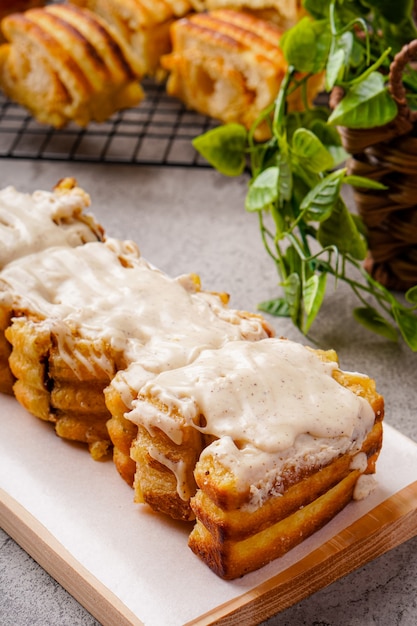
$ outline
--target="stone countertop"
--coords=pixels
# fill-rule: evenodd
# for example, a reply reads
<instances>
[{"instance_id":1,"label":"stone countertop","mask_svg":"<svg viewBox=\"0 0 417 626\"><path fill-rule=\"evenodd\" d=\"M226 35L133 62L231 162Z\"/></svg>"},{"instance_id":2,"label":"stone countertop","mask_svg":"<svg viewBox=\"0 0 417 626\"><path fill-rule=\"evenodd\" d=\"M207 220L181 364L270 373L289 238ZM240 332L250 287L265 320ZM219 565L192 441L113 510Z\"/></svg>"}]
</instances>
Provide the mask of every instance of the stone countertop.
<instances>
[{"instance_id":1,"label":"stone countertop","mask_svg":"<svg viewBox=\"0 0 417 626\"><path fill-rule=\"evenodd\" d=\"M15 160L2 160L0 164L0 187L14 185L18 190L31 192L37 189L50 189L63 176L74 176L92 198L92 211L105 227L109 236L133 239L138 243L143 256L170 275L192 272L200 274L204 288L229 292L232 307L255 311L258 302L276 295L277 276L272 262L263 249L259 234L256 216L245 213L243 206L246 189L246 179L227 179L206 168L156 167ZM292 625L357 626L414 626L417 622L417 541L416 537L267 621L268 626ZM334 292L329 292L319 317L313 327L312 338L321 348L333 348L338 352L342 369L363 371L376 379L378 388L386 400L386 422L417 442L416 379L417 356L402 344L391 344L359 327L352 318L351 311L357 303L352 293L343 284ZM39 566L7 535L0 530L0 626L58 626L97 625L97 621ZM277 333L298 341L307 342L286 319L270 319Z\"/></svg>"}]
</instances>

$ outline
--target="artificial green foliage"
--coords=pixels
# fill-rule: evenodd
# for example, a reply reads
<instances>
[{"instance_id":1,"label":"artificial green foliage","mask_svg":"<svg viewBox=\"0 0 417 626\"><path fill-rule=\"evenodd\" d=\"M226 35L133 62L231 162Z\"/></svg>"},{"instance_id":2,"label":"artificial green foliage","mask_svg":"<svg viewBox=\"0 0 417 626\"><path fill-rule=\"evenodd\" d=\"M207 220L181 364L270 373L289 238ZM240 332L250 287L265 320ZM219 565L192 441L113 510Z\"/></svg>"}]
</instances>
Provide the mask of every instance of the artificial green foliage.
<instances>
[{"instance_id":1,"label":"artificial green foliage","mask_svg":"<svg viewBox=\"0 0 417 626\"><path fill-rule=\"evenodd\" d=\"M381 183L349 174L344 166L347 155L342 146L337 127L341 125L359 129L385 125L396 117L397 107L387 88L386 74L393 56L404 43L404 34L411 39L417 36L411 13L412 5L409 1L333 0L305 0L304 5L310 14L284 35L281 44L288 63L288 70L274 104L260 116L249 132L237 124L221 126L197 138L193 145L221 172L228 175L240 175L247 162L250 176L244 208L257 216L261 237L266 251L275 265L279 279L279 292L276 298L259 304L260 309L273 315L289 317L304 334L308 334L319 313L330 284L347 283L359 299L359 306L352 311L354 319L365 327L389 340L397 340L400 335L412 351L417 351L417 286L409 290L401 301L365 271L363 261L367 253L366 233L361 218L349 211L344 199L343 189L346 185L383 190ZM323 73L326 90L340 87L345 95L332 112L327 106L309 106L306 96L306 83L311 74ZM270 124L271 138L260 144L254 140L257 126L265 121ZM288 99L298 89L305 105L302 111L289 111ZM412 69L407 75L410 103L413 99L412 87L417 84L417 74Z\"/></svg>"}]
</instances>

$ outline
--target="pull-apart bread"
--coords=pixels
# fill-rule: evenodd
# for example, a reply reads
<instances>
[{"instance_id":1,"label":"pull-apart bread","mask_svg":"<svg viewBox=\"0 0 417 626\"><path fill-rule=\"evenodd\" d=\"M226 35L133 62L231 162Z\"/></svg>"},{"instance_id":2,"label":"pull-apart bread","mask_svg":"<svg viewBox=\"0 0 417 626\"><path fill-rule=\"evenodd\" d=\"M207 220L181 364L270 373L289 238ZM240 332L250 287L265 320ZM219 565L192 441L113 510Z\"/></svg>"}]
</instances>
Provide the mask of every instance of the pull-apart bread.
<instances>
[{"instance_id":1,"label":"pull-apart bread","mask_svg":"<svg viewBox=\"0 0 417 626\"><path fill-rule=\"evenodd\" d=\"M139 66L142 76L158 76L161 70L160 61L161 56L168 53L171 49L169 29L174 20L184 16L191 11L191 4L186 0L70 0L74 4L87 8L99 15L115 28L131 48Z\"/></svg>"},{"instance_id":2,"label":"pull-apart bread","mask_svg":"<svg viewBox=\"0 0 417 626\"><path fill-rule=\"evenodd\" d=\"M137 462L131 457L131 448L137 434L137 425L126 417L126 413L132 408L132 404L142 386L147 380L163 371L177 368L192 362L204 350L209 348L217 349L230 341L242 340L252 342L273 336L274 332L262 316L252 313L227 307L229 298L226 294L212 293L201 290L199 279L195 274L178 278L186 292L181 291L176 294L167 291L162 302L155 301L157 318L162 306L165 325L154 321L153 339L138 359L133 358L127 367L118 371L104 392L106 404L111 416L107 423L107 427L113 446L113 460L120 475L128 484L133 485Z\"/></svg>"},{"instance_id":3,"label":"pull-apart bread","mask_svg":"<svg viewBox=\"0 0 417 626\"><path fill-rule=\"evenodd\" d=\"M103 229L96 221L92 215L86 212L90 204L90 196L77 186L75 179L67 178L59 182L52 192L38 190L31 194L18 192L13 186L0 190L0 270L12 261L22 257L56 245L75 247L89 242L102 240L104 235ZM12 393L13 377L10 371L8 360L11 348L4 335L4 331L10 322L10 311L0 306L0 391L4 393Z\"/></svg>"},{"instance_id":4,"label":"pull-apart bread","mask_svg":"<svg viewBox=\"0 0 417 626\"><path fill-rule=\"evenodd\" d=\"M112 446L106 424L111 415L105 403L104 390L118 372L135 363L133 386L139 388L150 377L163 370L184 365L192 360L206 347L216 348L231 340L264 338L267 334L263 318L228 309L221 296L199 290L198 281L190 277L171 278L148 264L140 255L136 245L131 242L108 239L104 242L92 242L76 248L58 246L22 258L8 264L0 274L0 309L10 324L4 333L12 348L9 363L16 380L13 390L18 401L35 416L55 423L56 432L61 437L87 443L94 459L103 458Z\"/></svg>"},{"instance_id":5,"label":"pull-apart bread","mask_svg":"<svg viewBox=\"0 0 417 626\"><path fill-rule=\"evenodd\" d=\"M140 70L123 39L116 31L97 15L87 10L68 4L53 4L48 6L10 15L2 20L2 31L7 43L0 46L0 86L6 95L28 109L39 122L52 125L59 128L72 121L81 126L85 126L92 121L102 122L118 110L136 105L143 99L143 91L139 83Z\"/></svg>"},{"instance_id":6,"label":"pull-apart bread","mask_svg":"<svg viewBox=\"0 0 417 626\"><path fill-rule=\"evenodd\" d=\"M190 548L218 575L227 579L235 578L260 567L283 554L328 522L352 500L364 497L373 488L375 465L382 443L383 398L376 392L374 381L365 375L340 371L335 353L314 350L284 339L269 338L258 342L230 342L220 349L203 351L190 365L162 373L145 384L126 417L139 427L131 453L137 464L135 488L137 500L151 505L154 509L185 520L197 519L189 539Z\"/></svg>"},{"instance_id":7,"label":"pull-apart bread","mask_svg":"<svg viewBox=\"0 0 417 626\"><path fill-rule=\"evenodd\" d=\"M231 10L219 10L205 13L197 13L176 21L171 27L172 53L162 58L161 63L168 72L167 93L183 101L189 108L226 123L235 122L249 128L262 112L274 101L286 70L286 63L278 44L283 31L278 26L245 13ZM260 140L269 133L267 128L259 127L257 135Z\"/></svg>"},{"instance_id":8,"label":"pull-apart bread","mask_svg":"<svg viewBox=\"0 0 417 626\"><path fill-rule=\"evenodd\" d=\"M243 10L251 13L258 17L275 23L284 28L289 28L297 23L303 11L301 0L191 0L193 7L196 11L211 11L221 9L226 9Z\"/></svg>"}]
</instances>

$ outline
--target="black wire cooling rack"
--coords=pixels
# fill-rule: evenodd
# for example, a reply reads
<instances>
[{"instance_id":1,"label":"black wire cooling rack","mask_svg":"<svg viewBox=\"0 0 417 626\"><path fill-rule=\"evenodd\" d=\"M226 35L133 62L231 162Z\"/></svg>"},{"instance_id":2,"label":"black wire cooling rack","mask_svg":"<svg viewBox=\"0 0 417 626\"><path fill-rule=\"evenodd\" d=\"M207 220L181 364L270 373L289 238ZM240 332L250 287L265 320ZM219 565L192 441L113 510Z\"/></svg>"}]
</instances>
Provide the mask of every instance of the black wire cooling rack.
<instances>
[{"instance_id":1,"label":"black wire cooling rack","mask_svg":"<svg viewBox=\"0 0 417 626\"><path fill-rule=\"evenodd\" d=\"M145 98L138 107L118 112L103 124L91 123L84 130L72 124L60 130L37 123L26 110L6 98L0 93L0 158L32 159L36 160L123 163L136 164L193 167L209 167L208 163L193 148L191 139L217 125L212 119L187 110L180 102L166 95L164 84L145 81L142 85L146 94Z\"/></svg>"}]
</instances>

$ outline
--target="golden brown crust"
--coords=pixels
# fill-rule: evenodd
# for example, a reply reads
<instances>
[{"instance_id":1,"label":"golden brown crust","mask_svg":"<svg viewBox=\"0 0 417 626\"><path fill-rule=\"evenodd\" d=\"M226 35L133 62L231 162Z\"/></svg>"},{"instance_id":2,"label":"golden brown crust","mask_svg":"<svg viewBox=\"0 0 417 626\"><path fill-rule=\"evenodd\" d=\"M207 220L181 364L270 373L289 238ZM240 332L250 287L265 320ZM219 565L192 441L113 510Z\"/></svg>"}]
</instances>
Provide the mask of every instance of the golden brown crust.
<instances>
[{"instance_id":1,"label":"golden brown crust","mask_svg":"<svg viewBox=\"0 0 417 626\"><path fill-rule=\"evenodd\" d=\"M15 379L9 367L9 359L11 352L11 347L5 336L5 331L10 324L11 316L10 308L0 305L0 393L5 393L11 395L13 394L13 386Z\"/></svg>"},{"instance_id":2,"label":"golden brown crust","mask_svg":"<svg viewBox=\"0 0 417 626\"><path fill-rule=\"evenodd\" d=\"M282 556L327 523L351 501L356 482L359 476L360 472L356 470L351 472L332 488L305 506L298 509L287 517L276 522L272 519L270 525L264 529L240 541L229 539L218 541L199 520L189 536L189 547L220 577L231 580L240 577L265 565L271 561Z\"/></svg>"},{"instance_id":3,"label":"golden brown crust","mask_svg":"<svg viewBox=\"0 0 417 626\"><path fill-rule=\"evenodd\" d=\"M384 414L384 402L382 396L377 393L374 380L360 375L335 370L334 377L339 383L369 401L375 413L375 424L362 445L361 452L366 454L367 468L361 471L354 468L352 453L346 453L323 467L313 466L304 469L301 475L298 471L286 475L284 489L280 495L271 497L260 507L254 511L243 508L249 497L249 492L238 492L234 483L234 477L209 458L197 464L195 475L198 491L190 503L198 521L189 538L190 548L219 576L228 579L236 578L261 567L268 562L282 555L324 525L352 499L356 483L361 473L372 474L382 446L383 435L382 422Z\"/></svg>"},{"instance_id":4,"label":"golden brown crust","mask_svg":"<svg viewBox=\"0 0 417 626\"><path fill-rule=\"evenodd\" d=\"M195 493L196 487L193 471L203 446L202 434L192 428L183 428L183 442L177 446L173 446L171 441L162 431L151 434L144 428L139 426L137 436L132 445L130 453L131 457L136 463L135 496L136 501L149 504L153 509L177 519L186 521L194 519L194 514L190 506L190 496ZM167 464L175 468L184 467L183 471L176 470L176 475L168 468ZM163 463L157 460L163 457Z\"/></svg>"},{"instance_id":5,"label":"golden brown crust","mask_svg":"<svg viewBox=\"0 0 417 626\"><path fill-rule=\"evenodd\" d=\"M105 390L105 397L106 405L112 417L107 422L108 433L113 445L113 460L118 472L123 479L129 486L133 486L136 469L136 464L130 455L130 450L132 443L137 435L137 426L123 416L129 408L125 406L120 397L110 385Z\"/></svg>"},{"instance_id":6,"label":"golden brown crust","mask_svg":"<svg viewBox=\"0 0 417 626\"><path fill-rule=\"evenodd\" d=\"M129 485L133 486L137 463L131 456L132 443L136 446L140 445L137 438L138 430L137 426L124 416L131 410L131 403L138 395L137 390L130 391L128 400L124 400L113 380L110 385L104 390L106 405L112 417L107 424L114 451L114 462L120 475ZM238 311L238 316L242 319L255 319L259 321L266 336L272 337L274 333L272 328L262 315L244 311ZM226 308L229 301L228 293L208 292L214 294ZM141 489L141 480L138 476L135 487L138 491L137 500L144 500L143 492L147 489ZM200 277L192 273L190 277L197 291L201 291ZM176 496L172 494L170 500L180 502ZM173 481L166 493L172 488L176 488ZM160 503L164 509L164 500L161 496ZM192 515L188 504L188 511L186 516ZM181 502L182 517L185 509ZM194 487L194 478L190 478L190 482ZM155 506L157 498L152 498ZM152 483L148 483L150 492ZM153 472L157 471L154 465ZM170 506L171 512L174 507ZM201 446L199 442L198 451Z\"/></svg>"},{"instance_id":7,"label":"golden brown crust","mask_svg":"<svg viewBox=\"0 0 417 626\"><path fill-rule=\"evenodd\" d=\"M132 54L135 58L142 76L152 76L159 75L160 69L160 57L171 50L169 29L174 20L186 14L191 10L191 4L186 0L72 0L73 4L87 8L101 17L116 30L128 45Z\"/></svg>"},{"instance_id":8,"label":"golden brown crust","mask_svg":"<svg viewBox=\"0 0 417 626\"><path fill-rule=\"evenodd\" d=\"M193 7L196 11L212 11L222 9L230 9L248 12L259 18L275 23L286 29L294 25L300 18L304 12L301 0L191 0Z\"/></svg>"},{"instance_id":9,"label":"golden brown crust","mask_svg":"<svg viewBox=\"0 0 417 626\"><path fill-rule=\"evenodd\" d=\"M9 361L10 367L16 379L13 389L16 398L23 407L36 417L55 424L56 433L63 438L88 444L93 457L105 456L112 447L106 425L109 416L104 399L103 391L111 378L101 370L92 366L86 366L94 348L86 341L73 336L74 349L80 356L77 365L78 376L66 363L57 347L57 340L54 332L40 321L34 321L23 316L12 322L5 332L6 338L13 347Z\"/></svg>"},{"instance_id":10,"label":"golden brown crust","mask_svg":"<svg viewBox=\"0 0 417 626\"><path fill-rule=\"evenodd\" d=\"M23 12L32 8L42 7L46 5L46 0L0 0L0 21L5 17L10 14ZM0 32L0 42L4 40Z\"/></svg>"},{"instance_id":11,"label":"golden brown crust","mask_svg":"<svg viewBox=\"0 0 417 626\"><path fill-rule=\"evenodd\" d=\"M190 547L216 574L227 579L236 578L256 569L283 554L320 528L352 499L359 476L373 473L382 446L384 407L383 397L377 392L374 380L364 375L342 371L336 367L332 375L340 385L367 400L374 413L374 424L360 446L354 440L345 452L334 449L331 456L318 456L316 461L287 461L276 477L276 485L271 477L268 481L268 492L263 494L261 504L253 505L251 483L243 480L221 462L222 456L209 453L211 441L197 429L205 423L204 415L200 415L198 424L186 420L174 406L168 407L151 394L138 396L145 403L142 409L136 406L135 421L140 425L130 453L136 464L136 501L148 503L153 509L178 519L191 520L195 517L196 523L189 540ZM182 443L174 443L173 439L146 418L149 407L169 432L181 430ZM337 362L335 351L312 350L321 360ZM144 411L144 423L141 425L141 410Z\"/></svg>"},{"instance_id":12,"label":"golden brown crust","mask_svg":"<svg viewBox=\"0 0 417 626\"><path fill-rule=\"evenodd\" d=\"M235 476L219 463L214 464L211 457L206 456L204 461L200 460L195 469L194 475L198 486L213 502L217 506L225 510L234 510L246 505L250 497L250 486L243 490L238 489ZM381 423L384 413L384 404L382 396L377 393L374 380L358 374L352 374L336 369L333 374L334 378L343 386L352 390L355 394L365 398L371 405L375 414L375 422ZM322 466L310 466L301 468L297 468L281 477L282 483L285 490L318 471ZM378 439L374 446L366 450L370 457L377 450L383 441ZM374 441L370 434L369 445Z\"/></svg>"},{"instance_id":13,"label":"golden brown crust","mask_svg":"<svg viewBox=\"0 0 417 626\"><path fill-rule=\"evenodd\" d=\"M21 14L14 14L5 18L2 23L4 35L9 43L0 48L0 84L7 95L29 109L38 121L60 127L72 120L83 127L92 120L103 121L118 109L135 105L142 99L143 93L138 81L141 76L121 37L96 15L89 11L70 5L52 5L44 8L32 9Z\"/></svg>"},{"instance_id":14,"label":"golden brown crust","mask_svg":"<svg viewBox=\"0 0 417 626\"><path fill-rule=\"evenodd\" d=\"M90 197L84 190L79 187L76 180L72 177L66 177L57 182L52 192L50 206L54 206L55 200L59 206L56 213L52 210L46 214L39 210L39 227L43 235L52 228L57 235L61 228L64 234L67 228L75 228L76 236L67 240L68 245L81 245L93 240L102 241L104 237L104 228L95 220L94 216L85 212L90 205ZM15 379L9 367L9 359L11 352L11 346L5 336L5 330L11 323L12 311L8 305L0 304L0 393L13 394L13 386ZM31 252L40 250L53 244L49 237L46 244L44 237L36 237L36 232L32 242L26 236L22 239L19 235L19 229L15 224L16 237L8 249L9 258L6 254L0 267L15 259L25 256L28 252L28 247ZM8 197L6 192L6 227L8 220L7 215L9 211L13 219L24 222L24 229L32 232L31 223L25 219L32 213L37 213L37 203L32 208L32 198L28 198L28 207L26 213L22 214L19 208L24 201L18 192L14 192L19 196L16 200ZM67 197L71 211L59 210L61 199L63 208L65 207Z\"/></svg>"},{"instance_id":15,"label":"golden brown crust","mask_svg":"<svg viewBox=\"0 0 417 626\"><path fill-rule=\"evenodd\" d=\"M219 543L227 539L238 541L245 539L269 526L272 520L278 522L316 499L346 477L351 471L352 454L346 453L324 467L317 469L311 468L301 479L296 482L289 483L283 495L275 496L268 499L264 505L254 511L246 511L239 506L233 508L215 503L207 490L199 489L191 502L195 515ZM362 451L366 453L368 460L368 466L367 473L373 473L375 462L382 445L382 426L378 421L362 446Z\"/></svg>"},{"instance_id":16,"label":"golden brown crust","mask_svg":"<svg viewBox=\"0 0 417 626\"><path fill-rule=\"evenodd\" d=\"M172 52L162 57L161 64L168 71L167 93L183 101L187 107L225 123L240 123L248 129L273 105L288 66L278 44L284 29L269 20L259 18L250 12L223 8L201 13L191 14L175 22L171 28ZM322 87L323 77L314 75L306 83L306 98L310 103ZM271 137L270 121L267 116L253 128L255 139L262 141ZM294 110L299 110L304 97L297 88L289 98L289 106Z\"/></svg>"},{"instance_id":17,"label":"golden brown crust","mask_svg":"<svg viewBox=\"0 0 417 626\"><path fill-rule=\"evenodd\" d=\"M169 94L179 98L190 108L225 122L238 122L249 128L259 115L275 98L286 69L286 65L279 46L279 39L282 31L273 24L258 19L251 15L227 10L221 10L208 13L194 14L175 22L171 29L173 52L162 58L162 65L169 73L167 88ZM265 128L257 133L267 133Z\"/></svg>"}]
</instances>

